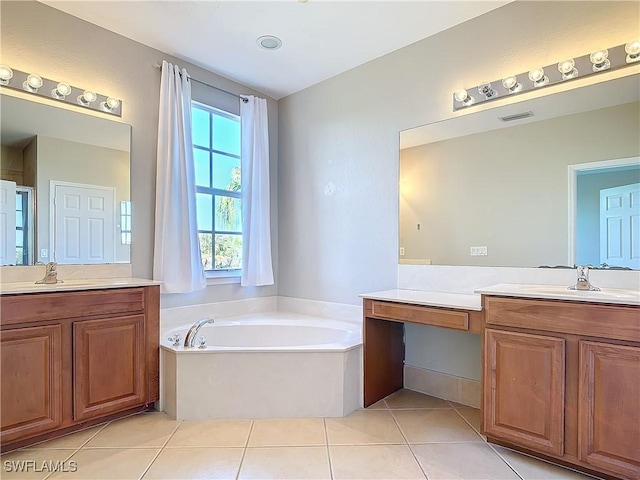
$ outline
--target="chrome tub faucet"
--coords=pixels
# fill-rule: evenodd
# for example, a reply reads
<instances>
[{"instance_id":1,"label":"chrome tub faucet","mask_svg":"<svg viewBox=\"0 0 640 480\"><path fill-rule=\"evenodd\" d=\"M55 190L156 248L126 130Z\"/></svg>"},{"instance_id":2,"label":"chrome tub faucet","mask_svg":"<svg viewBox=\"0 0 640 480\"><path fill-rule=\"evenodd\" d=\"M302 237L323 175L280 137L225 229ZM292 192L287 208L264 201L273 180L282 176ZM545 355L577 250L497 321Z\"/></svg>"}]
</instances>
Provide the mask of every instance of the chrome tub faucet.
<instances>
[{"instance_id":1,"label":"chrome tub faucet","mask_svg":"<svg viewBox=\"0 0 640 480\"><path fill-rule=\"evenodd\" d=\"M65 283L57 278L57 262L48 262L45 267L45 273L44 277L40 280L35 282L37 284L50 284Z\"/></svg>"},{"instance_id":2,"label":"chrome tub faucet","mask_svg":"<svg viewBox=\"0 0 640 480\"><path fill-rule=\"evenodd\" d=\"M186 335L184 342L184 348L191 348L195 347L196 337L199 331L204 325L209 324L213 324L215 320L213 319L201 319L193 324ZM200 348L203 348L201 342Z\"/></svg>"},{"instance_id":3,"label":"chrome tub faucet","mask_svg":"<svg viewBox=\"0 0 640 480\"><path fill-rule=\"evenodd\" d=\"M567 288L570 290L595 291L600 291L600 288L594 286L590 284L589 277L589 269L593 268L590 264L585 266L577 266L577 283L574 285Z\"/></svg>"}]
</instances>

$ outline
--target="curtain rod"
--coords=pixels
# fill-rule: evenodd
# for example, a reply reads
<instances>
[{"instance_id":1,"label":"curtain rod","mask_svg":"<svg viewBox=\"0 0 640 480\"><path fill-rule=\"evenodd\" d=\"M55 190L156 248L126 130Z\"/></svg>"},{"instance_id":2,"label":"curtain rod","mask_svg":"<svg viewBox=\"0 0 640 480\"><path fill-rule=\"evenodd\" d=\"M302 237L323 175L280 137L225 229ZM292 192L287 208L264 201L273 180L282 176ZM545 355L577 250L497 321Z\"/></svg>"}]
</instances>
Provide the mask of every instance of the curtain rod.
<instances>
[{"instance_id":1,"label":"curtain rod","mask_svg":"<svg viewBox=\"0 0 640 480\"><path fill-rule=\"evenodd\" d=\"M235 97L239 98L242 102L247 103L248 99L242 95L231 92L215 86L197 79L189 75L188 79L194 82L199 83L206 86ZM155 64L155 67L162 70L162 64ZM180 75L182 75L181 70L180 71Z\"/></svg>"}]
</instances>

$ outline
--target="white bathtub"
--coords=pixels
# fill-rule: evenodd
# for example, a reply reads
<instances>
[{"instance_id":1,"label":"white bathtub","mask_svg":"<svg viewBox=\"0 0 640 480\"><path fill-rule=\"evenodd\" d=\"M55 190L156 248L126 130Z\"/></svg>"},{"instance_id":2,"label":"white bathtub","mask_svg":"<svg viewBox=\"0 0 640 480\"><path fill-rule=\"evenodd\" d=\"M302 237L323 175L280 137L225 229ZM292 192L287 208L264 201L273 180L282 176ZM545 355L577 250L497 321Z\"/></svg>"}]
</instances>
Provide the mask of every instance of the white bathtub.
<instances>
[{"instance_id":1,"label":"white bathtub","mask_svg":"<svg viewBox=\"0 0 640 480\"><path fill-rule=\"evenodd\" d=\"M162 408L170 415L179 420L199 420L219 418L265 418L331 416L343 416L361 406L362 350L362 336L360 324L284 312L266 312L216 320L215 324L204 325L197 335L207 338L207 348L184 348L182 343L191 324L178 327L165 331L162 336L161 347L162 377ZM178 333L182 340L181 345L175 348L167 339Z\"/></svg>"}]
</instances>

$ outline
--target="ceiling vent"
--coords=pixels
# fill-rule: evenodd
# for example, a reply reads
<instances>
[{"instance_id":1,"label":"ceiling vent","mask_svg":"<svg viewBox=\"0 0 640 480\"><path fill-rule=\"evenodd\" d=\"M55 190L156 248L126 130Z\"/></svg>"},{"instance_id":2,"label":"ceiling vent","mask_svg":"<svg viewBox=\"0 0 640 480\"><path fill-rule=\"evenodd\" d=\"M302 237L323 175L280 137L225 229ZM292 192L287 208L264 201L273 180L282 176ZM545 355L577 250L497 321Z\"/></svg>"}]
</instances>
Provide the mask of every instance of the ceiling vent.
<instances>
[{"instance_id":1,"label":"ceiling vent","mask_svg":"<svg viewBox=\"0 0 640 480\"><path fill-rule=\"evenodd\" d=\"M505 116L503 117L499 117L500 120L504 122L508 122L512 121L519 120L530 117L533 117L534 115L532 111L527 111L529 112L524 112L512 115Z\"/></svg>"}]
</instances>

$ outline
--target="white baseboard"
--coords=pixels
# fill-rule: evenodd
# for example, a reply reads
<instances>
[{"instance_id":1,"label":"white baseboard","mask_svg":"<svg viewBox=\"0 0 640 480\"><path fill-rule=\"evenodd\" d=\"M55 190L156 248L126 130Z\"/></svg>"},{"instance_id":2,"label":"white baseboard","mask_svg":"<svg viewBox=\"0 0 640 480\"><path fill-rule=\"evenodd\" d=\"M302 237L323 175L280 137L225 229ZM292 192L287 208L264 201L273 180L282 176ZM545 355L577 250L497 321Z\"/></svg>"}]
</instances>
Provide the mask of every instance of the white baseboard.
<instances>
[{"instance_id":1,"label":"white baseboard","mask_svg":"<svg viewBox=\"0 0 640 480\"><path fill-rule=\"evenodd\" d=\"M409 365L404 365L404 387L408 389L476 408L480 408L480 402L481 390L479 381L450 375Z\"/></svg>"}]
</instances>

